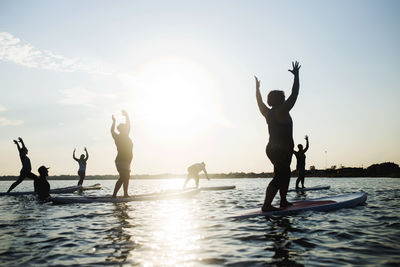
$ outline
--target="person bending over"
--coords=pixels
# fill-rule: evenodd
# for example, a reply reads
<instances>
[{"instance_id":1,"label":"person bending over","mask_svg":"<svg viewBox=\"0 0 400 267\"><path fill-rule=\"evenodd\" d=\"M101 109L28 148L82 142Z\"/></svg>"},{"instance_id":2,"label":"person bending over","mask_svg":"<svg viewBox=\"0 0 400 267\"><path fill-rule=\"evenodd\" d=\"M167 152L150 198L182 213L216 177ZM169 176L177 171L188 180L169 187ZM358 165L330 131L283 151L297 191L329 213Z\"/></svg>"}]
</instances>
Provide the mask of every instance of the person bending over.
<instances>
[{"instance_id":1,"label":"person bending over","mask_svg":"<svg viewBox=\"0 0 400 267\"><path fill-rule=\"evenodd\" d=\"M13 139L13 141L17 146L17 147L22 165L22 169L20 170L20 174L17 180L10 187L7 192L8 194L27 177L33 179L34 179L35 175L31 172L31 163L29 157L27 156L28 152L28 150L25 145L23 139L19 136L18 141ZM19 144L20 142L21 146Z\"/></svg>"},{"instance_id":2,"label":"person bending over","mask_svg":"<svg viewBox=\"0 0 400 267\"><path fill-rule=\"evenodd\" d=\"M210 180L210 178L209 178L205 167L205 163L203 162L199 163L197 163L192 165L187 169L188 171L187 177L184 183L183 189L184 188L186 188L186 186L190 179L194 179L196 184L196 188L198 188L199 184L199 174L202 170L204 172L207 179Z\"/></svg>"},{"instance_id":3,"label":"person bending over","mask_svg":"<svg viewBox=\"0 0 400 267\"><path fill-rule=\"evenodd\" d=\"M81 154L80 158L79 159L75 157L75 153L76 149L74 149L73 154L73 159L78 162L79 165L78 174L80 178L78 182L78 186L82 186L84 178L85 178L85 174L86 170L87 162L89 155L88 157L88 152L86 148L86 146L84 149L86 154L86 158L84 154Z\"/></svg>"},{"instance_id":4,"label":"person bending over","mask_svg":"<svg viewBox=\"0 0 400 267\"><path fill-rule=\"evenodd\" d=\"M122 184L123 185L124 197L129 197L128 192L130 173L131 170L130 167L133 155L133 145L132 141L129 136L130 130L130 120L127 112L123 109L122 114L125 118L126 122L118 125L117 127L119 134L115 132L115 127L116 121L114 116L112 116L113 122L111 128L111 134L114 140L117 150L117 155L115 161L116 168L119 173L119 178L116 183L113 194L113 198L117 197L116 196Z\"/></svg>"},{"instance_id":5,"label":"person bending over","mask_svg":"<svg viewBox=\"0 0 400 267\"><path fill-rule=\"evenodd\" d=\"M266 148L266 153L274 168L274 176L267 188L264 203L262 207L262 211L267 211L278 210L271 204L278 190L280 194L280 207L287 207L292 205L286 198L291 175L290 167L293 151L294 143L292 135L293 129L293 123L289 112L293 107L297 99L299 91L299 72L300 66L298 62L292 62L292 69L290 71L294 76L294 80L291 94L286 101L284 91L274 90L268 93L267 102L271 108L267 107L263 102L260 91L260 82L256 76L256 97L259 109L266 120L268 127L269 137L269 141Z\"/></svg>"},{"instance_id":6,"label":"person bending over","mask_svg":"<svg viewBox=\"0 0 400 267\"><path fill-rule=\"evenodd\" d=\"M307 134L305 137L306 142L306 146L304 150L302 144L298 144L298 151L293 151L294 155L295 154L297 161L296 170L297 168L298 173L298 177L296 181L296 189L300 188L299 187L299 183L301 182L302 186L302 188L305 188L304 184L305 174L305 161L306 157L305 154L307 151L309 147L309 142Z\"/></svg>"}]
</instances>

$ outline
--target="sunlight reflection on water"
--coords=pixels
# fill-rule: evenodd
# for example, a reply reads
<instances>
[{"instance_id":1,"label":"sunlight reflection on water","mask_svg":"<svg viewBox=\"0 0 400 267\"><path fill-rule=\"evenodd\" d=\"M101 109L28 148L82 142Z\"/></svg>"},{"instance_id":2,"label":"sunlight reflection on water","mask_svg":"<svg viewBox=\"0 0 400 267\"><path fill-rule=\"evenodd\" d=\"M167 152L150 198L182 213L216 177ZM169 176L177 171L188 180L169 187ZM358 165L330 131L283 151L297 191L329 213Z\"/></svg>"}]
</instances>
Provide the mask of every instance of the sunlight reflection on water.
<instances>
[{"instance_id":1,"label":"sunlight reflection on water","mask_svg":"<svg viewBox=\"0 0 400 267\"><path fill-rule=\"evenodd\" d=\"M328 183L333 187L329 190L310 192L303 195L291 193L289 199L298 200L363 190L369 193L366 205L327 213L308 212L295 216L233 220L227 218L227 213L257 206L262 203L267 179L226 179L207 181L201 180L201 186L237 185L236 190L202 192L189 199L120 203L102 203L62 205L42 204L37 202L34 197L0 197L0 266L11 265L118 265L167 266L185 265L189 266L208 265L317 265L367 264L380 265L400 262L397 252L400 248L399 198L400 186L397 179L321 179L315 178L306 180L309 186ZM182 187L183 180L132 180L130 193L134 194ZM110 194L116 181L84 181L88 184L99 182L103 183L103 190L87 193L97 195ZM54 188L69 185L70 181L52 181ZM25 182L21 185L20 191L29 189L32 185ZM7 182L2 182L2 188L7 188Z\"/></svg>"}]
</instances>

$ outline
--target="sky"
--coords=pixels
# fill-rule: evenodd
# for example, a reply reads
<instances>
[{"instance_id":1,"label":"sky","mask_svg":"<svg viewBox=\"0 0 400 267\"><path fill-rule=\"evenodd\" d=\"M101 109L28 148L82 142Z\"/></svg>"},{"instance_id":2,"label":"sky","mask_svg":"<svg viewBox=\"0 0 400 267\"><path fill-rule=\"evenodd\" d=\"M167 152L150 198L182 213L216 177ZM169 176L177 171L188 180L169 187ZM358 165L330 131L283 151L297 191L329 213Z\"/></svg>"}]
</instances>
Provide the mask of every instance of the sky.
<instances>
[{"instance_id":1,"label":"sky","mask_svg":"<svg viewBox=\"0 0 400 267\"><path fill-rule=\"evenodd\" d=\"M310 1L61 1L0 1L0 175L18 175L21 165L13 140L21 136L25 140L34 171L41 165L49 166L51 175L76 174L79 165L71 158L75 147L78 157L86 146L89 152L87 174L117 174L114 162L116 150L110 131L112 113L117 117L117 123L123 122L122 109L129 111L132 125L131 137L134 144L132 174L185 173L188 166L204 160L208 172L272 172L272 166L265 154L268 135L266 123L256 104L254 74L261 80L261 91L264 101L269 90L284 90L286 95L290 95L293 77L288 70L294 60L300 61L300 94L292 111L294 144L305 144L304 136L308 134L310 142L306 167L314 166L319 169L333 166L366 167L374 163L391 162L400 163L399 85L400 1L371 1L366 0ZM297 164L293 157L292 168Z\"/></svg>"}]
</instances>

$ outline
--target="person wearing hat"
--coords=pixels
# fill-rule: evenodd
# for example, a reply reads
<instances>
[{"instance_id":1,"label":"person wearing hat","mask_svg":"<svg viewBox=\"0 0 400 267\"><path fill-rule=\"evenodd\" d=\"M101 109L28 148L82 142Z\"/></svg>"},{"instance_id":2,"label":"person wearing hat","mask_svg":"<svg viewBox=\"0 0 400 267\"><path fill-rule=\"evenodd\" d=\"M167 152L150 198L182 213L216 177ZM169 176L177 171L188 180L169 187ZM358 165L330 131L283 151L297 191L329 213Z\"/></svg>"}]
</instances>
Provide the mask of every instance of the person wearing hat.
<instances>
[{"instance_id":1,"label":"person wearing hat","mask_svg":"<svg viewBox=\"0 0 400 267\"><path fill-rule=\"evenodd\" d=\"M207 173L204 162L200 162L202 163L197 163L192 165L189 167L188 168L188 174L186 180L185 180L183 188L186 188L186 186L190 179L194 179L196 184L196 188L198 188L199 184L199 174L202 170L204 172L207 179L210 180Z\"/></svg>"},{"instance_id":2,"label":"person wearing hat","mask_svg":"<svg viewBox=\"0 0 400 267\"><path fill-rule=\"evenodd\" d=\"M35 174L36 178L34 180L34 190L37 194L39 199L41 200L45 200L49 198L50 196L50 185L47 180L48 174L48 168L42 165L38 170L38 171L40 175L38 178Z\"/></svg>"}]
</instances>

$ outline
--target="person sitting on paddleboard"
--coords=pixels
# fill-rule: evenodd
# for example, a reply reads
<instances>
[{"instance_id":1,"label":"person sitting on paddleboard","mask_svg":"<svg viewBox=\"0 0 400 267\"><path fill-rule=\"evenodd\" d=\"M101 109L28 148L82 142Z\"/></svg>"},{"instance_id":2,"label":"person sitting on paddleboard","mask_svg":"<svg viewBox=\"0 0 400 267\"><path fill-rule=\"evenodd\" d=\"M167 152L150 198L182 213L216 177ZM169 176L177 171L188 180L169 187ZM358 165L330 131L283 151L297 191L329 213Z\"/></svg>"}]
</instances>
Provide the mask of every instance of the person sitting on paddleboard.
<instances>
[{"instance_id":1,"label":"person sitting on paddleboard","mask_svg":"<svg viewBox=\"0 0 400 267\"><path fill-rule=\"evenodd\" d=\"M260 91L260 81L255 76L256 86L256 97L259 109L261 113L265 118L268 126L269 140L266 150L267 155L274 167L274 176L267 188L264 203L262 207L262 211L271 211L279 209L271 205L272 201L279 189L280 195L280 207L287 207L293 205L288 202L286 197L290 180L290 166L292 158L294 145L293 136L293 123L289 112L293 107L297 100L299 89L299 72L300 66L298 62L292 62L292 70L288 70L294 75L294 80L291 94L285 102L285 96L283 91L275 90L269 92L267 102L271 108L268 108L263 102Z\"/></svg>"},{"instance_id":2,"label":"person sitting on paddleboard","mask_svg":"<svg viewBox=\"0 0 400 267\"><path fill-rule=\"evenodd\" d=\"M48 168L44 166L40 166L38 170L40 176L38 178L35 174L34 183L34 190L37 194L39 199L42 200L47 200L50 196L50 185L47 180L48 174Z\"/></svg>"},{"instance_id":3,"label":"person sitting on paddleboard","mask_svg":"<svg viewBox=\"0 0 400 267\"><path fill-rule=\"evenodd\" d=\"M306 157L305 154L307 151L309 147L309 142L307 134L305 137L306 142L306 146L304 150L302 144L298 144L298 151L293 151L294 155L295 154L297 161L296 170L297 168L298 173L298 177L296 181L296 189L299 189L299 184L301 181L302 187L303 188L305 188L304 184L305 172L305 161Z\"/></svg>"},{"instance_id":4,"label":"person sitting on paddleboard","mask_svg":"<svg viewBox=\"0 0 400 267\"><path fill-rule=\"evenodd\" d=\"M118 125L117 127L119 134L115 133L115 127L116 121L114 115L112 117L113 122L111 128L111 134L113 138L117 148L118 153L115 160L115 164L120 176L115 185L113 194L113 198L115 198L122 184L123 185L124 197L129 197L128 192L129 181L131 168L130 167L133 156L133 145L132 141L129 136L130 130L130 120L128 114L125 110L122 110L122 115L125 116L126 122Z\"/></svg>"},{"instance_id":5,"label":"person sitting on paddleboard","mask_svg":"<svg viewBox=\"0 0 400 267\"><path fill-rule=\"evenodd\" d=\"M18 141L13 139L13 141L17 146L19 153L20 158L22 165L22 169L20 170L20 174L16 182L13 183L8 190L7 193L9 193L19 184L27 177L33 179L34 179L35 175L31 172L31 163L29 157L27 156L28 152L28 150L25 145L22 138L20 137L19 136ZM21 146L18 144L21 143Z\"/></svg>"},{"instance_id":6,"label":"person sitting on paddleboard","mask_svg":"<svg viewBox=\"0 0 400 267\"><path fill-rule=\"evenodd\" d=\"M199 184L199 172L203 171L207 179L210 180L210 178L209 178L205 167L205 163L203 162L199 163L197 163L192 165L187 169L188 171L187 177L184 183L183 189L184 188L186 188L186 186L189 180L193 178L194 179L196 184L196 188L198 188Z\"/></svg>"},{"instance_id":7,"label":"person sitting on paddleboard","mask_svg":"<svg viewBox=\"0 0 400 267\"><path fill-rule=\"evenodd\" d=\"M81 154L80 158L79 159L75 157L75 153L76 149L74 149L73 154L73 159L78 162L79 165L78 174L80 178L78 182L78 186L82 186L84 178L85 178L85 174L87 163L88 157L88 152L86 148L86 146L84 149L86 154L86 158L84 154Z\"/></svg>"}]
</instances>

